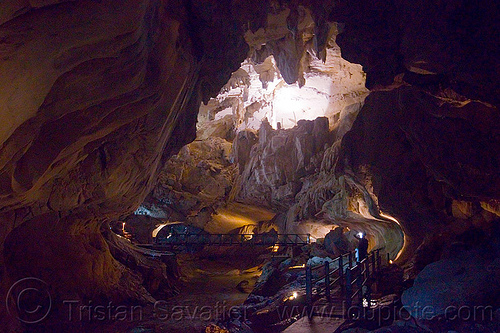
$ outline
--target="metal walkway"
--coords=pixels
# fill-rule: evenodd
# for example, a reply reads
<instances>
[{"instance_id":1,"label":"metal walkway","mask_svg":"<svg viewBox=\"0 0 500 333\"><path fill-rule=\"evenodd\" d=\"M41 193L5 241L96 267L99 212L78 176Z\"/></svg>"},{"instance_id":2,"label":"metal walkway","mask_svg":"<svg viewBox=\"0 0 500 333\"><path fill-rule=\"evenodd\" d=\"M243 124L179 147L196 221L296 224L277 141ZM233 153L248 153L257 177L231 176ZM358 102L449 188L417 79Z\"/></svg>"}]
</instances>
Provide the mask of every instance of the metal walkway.
<instances>
[{"instance_id":1,"label":"metal walkway","mask_svg":"<svg viewBox=\"0 0 500 333\"><path fill-rule=\"evenodd\" d=\"M354 253L350 252L338 257L332 261L314 267L306 266L306 305L309 309L308 314L310 317L315 316L325 316L343 318L350 318L350 311L371 307L372 303L371 298L371 286L377 279L382 263L380 254L381 248L373 251L364 259L360 262L354 261Z\"/></svg>"},{"instance_id":2,"label":"metal walkway","mask_svg":"<svg viewBox=\"0 0 500 333\"><path fill-rule=\"evenodd\" d=\"M149 247L158 248L167 248L179 246L232 246L236 245L245 246L300 246L310 244L310 234L274 234L270 233L256 234L216 234L194 233L171 233L161 237L156 237L154 243Z\"/></svg>"},{"instance_id":3,"label":"metal walkway","mask_svg":"<svg viewBox=\"0 0 500 333\"><path fill-rule=\"evenodd\" d=\"M302 317L285 329L283 333L336 333L342 328L344 323L355 315L359 316L363 309L368 309L374 305L371 299L370 289L373 283L378 280L382 262L379 249L371 252L362 262L355 262L353 252L347 253L328 262L311 267L306 265L305 269L306 277L306 291L305 310Z\"/></svg>"}]
</instances>

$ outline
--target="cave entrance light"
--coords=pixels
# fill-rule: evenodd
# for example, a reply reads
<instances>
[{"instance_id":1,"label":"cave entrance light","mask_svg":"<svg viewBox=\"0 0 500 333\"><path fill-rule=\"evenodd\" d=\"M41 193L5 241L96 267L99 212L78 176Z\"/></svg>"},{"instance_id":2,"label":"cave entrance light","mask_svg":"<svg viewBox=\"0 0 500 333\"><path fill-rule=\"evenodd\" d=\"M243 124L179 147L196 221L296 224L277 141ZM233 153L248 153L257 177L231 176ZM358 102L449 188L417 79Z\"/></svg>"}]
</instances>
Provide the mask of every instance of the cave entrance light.
<instances>
[{"instance_id":1,"label":"cave entrance light","mask_svg":"<svg viewBox=\"0 0 500 333\"><path fill-rule=\"evenodd\" d=\"M198 119L198 130L202 131L220 122L230 122L236 132L247 129L258 130L263 120L267 119L274 129L282 128L287 129L295 127L299 120L313 120L319 117L328 117L331 129L339 121L343 110L359 109L368 93L365 87L365 75L360 65L351 64L340 57L340 51L336 49L328 49L326 63L316 59L311 60L307 70L304 74L305 84L300 87L298 83L288 84L283 79L272 55L265 59L264 63L256 64L250 59L245 60L239 69L233 73L229 81L221 90L217 97L211 99L207 105L201 104Z\"/></svg>"}]
</instances>

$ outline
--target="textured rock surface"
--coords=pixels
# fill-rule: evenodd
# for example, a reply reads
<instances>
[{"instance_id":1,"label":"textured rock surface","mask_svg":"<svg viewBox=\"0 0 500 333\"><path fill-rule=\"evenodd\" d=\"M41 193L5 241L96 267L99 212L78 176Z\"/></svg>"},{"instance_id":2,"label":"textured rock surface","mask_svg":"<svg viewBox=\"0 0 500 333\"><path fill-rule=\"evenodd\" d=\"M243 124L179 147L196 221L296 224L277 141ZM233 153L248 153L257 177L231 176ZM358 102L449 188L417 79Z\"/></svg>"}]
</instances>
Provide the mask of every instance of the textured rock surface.
<instances>
[{"instance_id":1,"label":"textured rock surface","mask_svg":"<svg viewBox=\"0 0 500 333\"><path fill-rule=\"evenodd\" d=\"M0 33L1 48L0 71L0 116L2 120L0 135L0 244L5 250L0 261L1 295L20 277L32 276L44 279L58 296L69 295L73 298L101 296L121 299L142 297L140 285L127 278L127 269L112 257L100 229L104 222L136 209L153 186L162 161L195 137L196 114L201 99L207 100L218 91L247 55L248 48L243 37L242 22L260 25L251 18L267 8L246 3L239 7L197 2L189 6L177 1L123 1L48 1L2 2ZM232 15L232 10L238 10L239 16ZM2 303L0 310L2 317L4 308Z\"/></svg>"},{"instance_id":2,"label":"textured rock surface","mask_svg":"<svg viewBox=\"0 0 500 333\"><path fill-rule=\"evenodd\" d=\"M285 21L295 12L286 9L268 15L266 28L253 32L247 32L246 39L250 46L252 56L235 72L216 98L201 106L198 118L198 139L205 148L197 154L207 159L220 158L217 148L210 144L208 138L214 136L233 142L233 155L242 175L235 184L235 178L225 177L223 172L216 178L206 173L201 178L184 176L180 184L173 186L175 174L186 169L198 170L200 166L196 160L186 159L182 153L172 159L162 173L161 183L145 201L146 213L156 217L187 220L201 227L224 201L235 199L251 205L263 206L283 213L296 203L296 195L301 189L304 177L311 176L306 182L308 186L316 180L323 158L323 153L333 140L340 140L349 129L367 93L364 87L364 75L359 66L347 62L340 57L340 50L335 43L336 25L328 25L324 43L324 63L314 56L314 24L310 11L300 6L295 30L284 28ZM232 195L219 195L212 199L195 193L205 193L213 179L218 184L233 187ZM304 218L314 218L314 214L320 212L325 201L317 197L324 197L323 191L320 195L302 196L306 211L310 205L307 200L314 196L314 212L306 213ZM291 85L287 84L292 76L300 82ZM157 214L158 207L164 207L167 214ZM295 40L292 35L302 36L303 41ZM326 175L323 180L331 185L332 181ZM313 123L300 120L305 119L316 119ZM253 130L260 128L258 138ZM295 62L297 58L302 58L299 66ZM317 119L322 114L328 118ZM293 45L292 50L284 45ZM179 160L183 161L181 166L177 164ZM218 162L227 165L228 161ZM328 230L329 226L319 227ZM333 154L335 159L338 148ZM332 169L334 162L327 168ZM182 212L180 216L174 212ZM171 184L167 184L166 177Z\"/></svg>"},{"instance_id":3,"label":"textured rock surface","mask_svg":"<svg viewBox=\"0 0 500 333\"><path fill-rule=\"evenodd\" d=\"M350 251L351 247L347 238L343 233L343 228L336 228L325 235L324 241L324 245L327 252L335 256L341 255Z\"/></svg>"},{"instance_id":4,"label":"textured rock surface","mask_svg":"<svg viewBox=\"0 0 500 333\"><path fill-rule=\"evenodd\" d=\"M438 74L433 79L450 85L455 91L472 99L477 99L499 105L499 90L498 80L500 68L494 59L500 52L498 41L498 18L500 11L499 5L496 1L486 0L477 2L469 1L452 1L446 4L435 2L431 4L423 0L409 2L403 1L388 2L382 1L357 0L357 1L339 1L331 12L330 20L345 23L345 29L337 41L342 49L343 57L352 62L362 64L367 74L367 87L371 88L377 85L390 85L395 76L405 71L421 74Z\"/></svg>"},{"instance_id":5,"label":"textured rock surface","mask_svg":"<svg viewBox=\"0 0 500 333\"><path fill-rule=\"evenodd\" d=\"M202 219L206 215L206 220L195 223L202 226L208 221L219 206L226 203L235 181L237 174L237 165L233 164L230 156L232 144L223 139L215 137L204 140L197 140L183 147L178 154L167 161L160 172L158 185L154 189L146 200L142 207L148 210L148 215L152 211L160 211L158 218L181 221L189 220L197 216ZM203 211L208 212L208 214L199 213Z\"/></svg>"},{"instance_id":6,"label":"textured rock surface","mask_svg":"<svg viewBox=\"0 0 500 333\"><path fill-rule=\"evenodd\" d=\"M403 237L399 226L392 221L380 216L377 204L364 186L351 177L335 175L335 168L339 153L340 141L343 135L338 129L350 127L355 117L344 116L330 132L327 118L319 118L313 121L300 120L297 127L286 130L274 130L267 122L263 122L258 134L258 141L251 148L245 135L237 135L234 154L247 163L243 168L240 162L241 174L235 189L236 199L242 202L267 207L280 213L283 218L275 220L280 230L292 233L309 233L315 238L323 238L330 230L332 226L339 225L351 228L351 233L362 231L368 234L371 247L384 247L395 257L403 245ZM245 145L239 145L240 138Z\"/></svg>"},{"instance_id":7,"label":"textured rock surface","mask_svg":"<svg viewBox=\"0 0 500 333\"><path fill-rule=\"evenodd\" d=\"M493 312L498 308L499 291L497 286L500 280L500 261L497 254L479 255L475 253L464 253L454 257L435 262L425 267L415 280L414 286L403 293L402 302L414 318L429 320L437 316L445 316L449 319L456 315L460 308L467 305L471 309L479 310L483 307L485 313L478 312L474 314L479 321L482 315L491 320Z\"/></svg>"},{"instance_id":8,"label":"textured rock surface","mask_svg":"<svg viewBox=\"0 0 500 333\"><path fill-rule=\"evenodd\" d=\"M371 191L382 209L401 221L413 247L419 245L425 235L431 230L438 232L451 224L457 225L457 233L462 232L464 222L470 227L489 224L497 216L488 212L481 213L481 209L472 215L463 215L453 199L464 199L476 208L482 200L497 198L500 175L498 171L500 147L497 109L473 101L459 108L415 87L402 87L392 91L371 93L350 132L346 134L342 143L340 162L337 167L338 173L350 172ZM491 122L480 119L490 119Z\"/></svg>"},{"instance_id":9,"label":"textured rock surface","mask_svg":"<svg viewBox=\"0 0 500 333\"><path fill-rule=\"evenodd\" d=\"M260 29L255 34L247 33L246 38L251 47L251 57L244 62L238 71L234 72L229 81L216 98L211 99L207 105L202 105L198 118L198 138L202 139L211 134L232 140L235 132L247 129L258 130L263 119L267 118L273 128L293 128L300 119L313 120L321 116L327 117L332 128L342 116L360 108L368 92L364 85L365 75L360 66L346 61L341 57L341 52L335 41L338 30L336 24L328 25L327 36L323 61L315 57L312 47L314 36L313 32L314 24L308 11L301 7L300 23L295 34L302 37L300 41L293 39L293 33L283 27L288 9L278 15L269 17L266 29ZM290 57L281 58L284 53L293 51ZM295 43L306 44L296 50ZM300 66L295 64L297 56Z\"/></svg>"},{"instance_id":10,"label":"textured rock surface","mask_svg":"<svg viewBox=\"0 0 500 333\"><path fill-rule=\"evenodd\" d=\"M295 196L301 189L300 178L313 173L320 167L321 160L316 156L330 141L330 134L327 118L319 118L314 121L299 121L298 127L288 130L273 130L268 122L263 122L259 131L259 141L249 153L250 159L241 178L241 189L237 197L260 205L265 204L274 207L280 207L285 210L294 202ZM244 153L238 150L237 155L241 155Z\"/></svg>"},{"instance_id":11,"label":"textured rock surface","mask_svg":"<svg viewBox=\"0 0 500 333\"><path fill-rule=\"evenodd\" d=\"M367 74L367 87L380 91L372 92L352 128L343 140L337 174L352 173L355 179L366 187L378 201L381 210L400 220L408 236L409 253L418 246L426 234L437 234L455 230L455 235L469 228L479 226L486 230L497 216L494 206L498 196L499 167L498 152L500 148L498 121L499 66L491 62L500 52L498 41L499 6L492 1L455 1L445 4L430 4L424 1L402 2L361 1L354 2L340 1L331 13L330 19L346 23L337 40L344 58L362 65ZM470 207L482 207L485 211L475 209L472 215L462 214L455 200L467 202Z\"/></svg>"},{"instance_id":12,"label":"textured rock surface","mask_svg":"<svg viewBox=\"0 0 500 333\"><path fill-rule=\"evenodd\" d=\"M0 29L4 45L0 64L2 99L0 109L5 120L1 135L0 172L2 216L0 242L4 248L1 274L4 291L17 279L29 276L38 277L50 284L57 294L74 298L100 295L123 299L136 297L143 292L128 281L126 268L113 259L99 229L105 220L136 207L149 190L166 145L173 133L181 112L191 103L198 104L198 95L186 87L195 84L197 71L187 32L179 27L180 22L163 15L167 5L145 1L92 2L64 3L27 12L3 24ZM178 144L187 141L191 135L188 130Z\"/></svg>"}]
</instances>

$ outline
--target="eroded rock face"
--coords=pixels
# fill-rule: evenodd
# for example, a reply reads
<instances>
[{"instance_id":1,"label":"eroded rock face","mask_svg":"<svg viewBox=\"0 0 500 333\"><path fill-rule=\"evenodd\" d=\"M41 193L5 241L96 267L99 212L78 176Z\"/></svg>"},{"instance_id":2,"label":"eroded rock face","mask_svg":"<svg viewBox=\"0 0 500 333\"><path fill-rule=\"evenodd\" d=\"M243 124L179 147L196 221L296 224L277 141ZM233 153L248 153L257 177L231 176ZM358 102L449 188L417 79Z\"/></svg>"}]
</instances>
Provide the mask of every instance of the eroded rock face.
<instances>
[{"instance_id":1,"label":"eroded rock face","mask_svg":"<svg viewBox=\"0 0 500 333\"><path fill-rule=\"evenodd\" d=\"M498 66L491 64L491 54L499 54L497 38L491 33L498 28L498 5L488 1L473 4L466 1L454 1L442 6L438 4L432 5L420 1L387 3L358 1L338 3L330 18L344 22L344 31L336 38L346 59L361 64L367 73L367 85L372 90L350 131L344 137L336 170L337 175L349 174L369 191L383 212L389 213L400 221L407 236L406 254L414 254L407 277L412 279L418 271L424 269L415 281L415 286L406 293L404 302L411 307L417 302L434 307L435 314L443 314L447 306L484 303L494 304L494 299L487 298L495 293L487 288L487 280L495 279L491 273L484 270L499 255L492 251L489 258L441 259L448 253L454 257L462 255L464 234L478 233L487 239L493 239L499 215L497 210L499 169L498 153L500 148L498 122ZM468 241L478 245L478 240L474 237ZM477 274L479 278L473 282L468 279ZM484 281L481 285L473 286L477 281ZM413 313L419 319L422 313Z\"/></svg>"},{"instance_id":2,"label":"eroded rock face","mask_svg":"<svg viewBox=\"0 0 500 333\"><path fill-rule=\"evenodd\" d=\"M498 197L499 162L497 157L500 144L498 140L498 66L491 63L491 54L499 54L498 42L492 31L498 30L499 5L487 0L476 3L461 1L430 5L422 1L410 2L382 2L358 1L354 2L338 2L329 19L346 23L337 40L344 58L362 65L367 74L367 86L373 90L386 90L372 92L349 133L343 139L337 174L350 173L372 193L382 210L400 220L408 236L408 253L415 249L428 234L441 235L441 242L449 244L451 239L471 228L491 229L491 222L499 217L494 207Z\"/></svg>"},{"instance_id":3,"label":"eroded rock face","mask_svg":"<svg viewBox=\"0 0 500 333\"><path fill-rule=\"evenodd\" d=\"M436 74L435 81L450 86L461 95L498 105L498 79L499 69L493 60L499 52L498 37L498 16L500 11L498 3L488 0L476 2L466 1L454 1L447 3L429 3L423 0L410 2L402 1L391 2L358 0L354 2L350 1L339 1L331 12L329 20L345 23L345 29L337 40L343 52L343 57L352 62L362 64L367 74L367 87L371 89L377 85L387 86L391 84L395 76L405 71L426 75Z\"/></svg>"},{"instance_id":4,"label":"eroded rock face","mask_svg":"<svg viewBox=\"0 0 500 333\"><path fill-rule=\"evenodd\" d=\"M397 226L388 234L386 228L394 222L385 220L380 228L369 225L373 218L384 220L378 213L378 207L362 184L354 179L347 180L334 174L341 141L345 133L349 131L366 96L364 73L355 65L342 60L335 38L339 32L337 24L320 24L317 11L291 6L285 10L272 12L268 17L266 28L245 35L253 55L233 75L219 95L200 108L198 130L201 138L206 138L208 133L224 138L235 137L233 146L235 161L239 166L241 174L235 188L236 200L249 204L267 207L287 216L279 227L290 232L312 232L319 237L323 237L335 222L358 221L354 228L376 235L371 242L375 246L393 242L390 252L397 253L402 244L401 232ZM315 119L319 116L328 117L328 124L313 134L311 126L319 124L318 119L313 123L296 119ZM258 128L259 132L258 145L253 130ZM321 52L314 52L319 44L323 48Z\"/></svg>"},{"instance_id":5,"label":"eroded rock face","mask_svg":"<svg viewBox=\"0 0 500 333\"><path fill-rule=\"evenodd\" d=\"M368 93L365 87L365 74L359 65L347 62L341 56L341 51L335 41L339 29L334 23L328 26L323 60L317 58L312 46L314 38L314 24L309 11L302 7L297 31L285 29L286 15L292 15L287 9L278 14L269 16L266 29L260 29L255 34L247 33L246 38L251 47L250 56L232 76L216 98L211 99L208 104L201 106L198 118L198 138L203 139L213 135L232 140L237 132L249 129L258 130L265 117L274 129L282 128L287 129L295 127L300 119L313 120L319 117L327 117L332 128L337 124L340 118L359 109ZM279 58L286 52L292 52L294 56ZM302 46L297 51L294 43L298 43ZM295 65L298 56L300 66Z\"/></svg>"},{"instance_id":6,"label":"eroded rock face","mask_svg":"<svg viewBox=\"0 0 500 333\"><path fill-rule=\"evenodd\" d=\"M0 134L0 244L4 250L0 270L3 292L18 278L29 276L42 278L58 293L75 297L92 297L98 294L103 297L136 298L143 292L138 282L134 287L127 280L125 267L113 259L101 234L103 222L135 210L154 185L162 161L195 137L196 114L200 101L216 93L247 55L241 21L259 27L259 19L253 21L252 16L267 7L245 4L241 8L197 2L191 6L175 1L80 1L8 2L2 5L0 37L2 47L0 65L0 112L2 123ZM232 15L235 9L241 15ZM3 302L0 311L3 316Z\"/></svg>"},{"instance_id":7,"label":"eroded rock face","mask_svg":"<svg viewBox=\"0 0 500 333\"><path fill-rule=\"evenodd\" d=\"M237 183L235 199L242 202L270 208L278 212L282 218L275 218L276 223L281 231L292 233L310 233L314 239L326 237L332 226L339 225L351 228L347 235L352 238L352 234L362 231L369 235L370 248L384 247L394 258L403 245L403 236L400 228L396 223L381 216L376 202L365 187L347 174L341 176L335 175L335 168L339 154L341 134L338 128L349 128L355 117L344 116L331 132L326 118L319 118L313 121L300 120L297 127L286 130L273 130L269 123L263 122L258 134L258 141L250 149L245 135L238 135L235 146L235 155L246 165L239 164L242 171ZM243 140L246 145L238 145L239 140Z\"/></svg>"},{"instance_id":8,"label":"eroded rock face","mask_svg":"<svg viewBox=\"0 0 500 333\"><path fill-rule=\"evenodd\" d=\"M473 227L487 228L497 216L480 208L480 201L496 199L499 179L497 158L500 147L500 143L497 139L498 110L475 102L459 107L447 103L415 87L402 87L393 91L372 93L354 124L351 132L347 133L342 143L340 162L337 166L338 173L350 172L368 188L378 200L381 209L401 221L414 249L432 229L434 233L443 233L453 224L457 235ZM453 200L466 199L460 204ZM487 118L493 122L481 120Z\"/></svg>"},{"instance_id":9,"label":"eroded rock face","mask_svg":"<svg viewBox=\"0 0 500 333\"><path fill-rule=\"evenodd\" d=\"M367 94L364 84L364 74L359 66L347 62L340 57L340 50L334 41L338 31L336 25L329 24L322 44L325 49L322 60L316 58L313 46L316 36L314 32L315 26L310 10L300 6L297 13L288 8L274 11L268 17L266 27L255 32L247 32L246 39L251 47L251 57L234 73L216 98L211 99L207 105L201 105L198 120L198 140L215 151L220 150L210 145L210 136L216 137L233 142L233 157L242 176L235 178L227 178L217 183L229 185L234 188L230 196L219 196L216 201L204 196L192 196L210 184L212 176L184 178L176 187L164 184L156 189L145 201L145 213L162 218L187 220L201 227L226 200L236 200L285 213L300 199L305 213L298 218L292 217L292 222L296 224L321 212L323 204L330 199L329 192L337 193L339 188L337 178L326 175L317 183L326 182L323 189L318 183L313 195L304 195L316 180L322 164L324 151L329 151L326 169L332 170L339 149L327 149L334 140L338 142L350 128ZM197 161L179 155L171 160L176 166L167 168L172 175L182 169L196 169L200 167ZM158 214L157 206L171 207L169 214ZM292 75L300 76L303 81L288 85L288 81ZM205 149L198 154L208 160L213 153ZM299 43L291 49L278 47L278 45ZM294 198L300 192L303 183L308 185L299 199ZM204 208L190 210L187 206L199 205ZM296 56L302 59L298 68L295 64ZM281 51L286 52L291 57L282 57ZM340 207L345 201L338 201L339 209L347 210ZM296 26L288 20L297 19ZM292 59L289 65L284 64L288 58ZM284 29L285 21L292 25ZM170 213L182 211L182 216ZM318 115L325 115L326 118L316 119ZM301 118L316 120L302 122ZM183 159L182 166L175 163ZM296 36L302 36L302 41L297 40ZM254 130L259 128L258 138Z\"/></svg>"},{"instance_id":10,"label":"eroded rock face","mask_svg":"<svg viewBox=\"0 0 500 333\"><path fill-rule=\"evenodd\" d=\"M491 253L486 256L476 252L462 253L451 258L440 260L425 267L415 280L414 286L403 293L402 302L414 318L430 320L438 316L444 316L448 319L455 317L461 307L467 306L471 308L471 316L477 316L477 320L493 320L494 312L498 307L498 300L499 292L497 287L500 279L500 261L497 253ZM423 307L427 307L426 311L422 311ZM478 310L483 312L473 313Z\"/></svg>"},{"instance_id":11,"label":"eroded rock face","mask_svg":"<svg viewBox=\"0 0 500 333\"><path fill-rule=\"evenodd\" d=\"M211 219L211 214L220 206L227 202L231 190L235 182L238 171L237 165L232 163L231 153L232 143L220 138L214 137L204 140L197 140L183 147L178 154L169 159L160 172L158 184L150 194L142 206L149 211L147 215L151 215L151 211L157 211L158 218L167 219L173 221L186 221L197 217L206 221L197 221L196 224L202 226Z\"/></svg>"},{"instance_id":12,"label":"eroded rock face","mask_svg":"<svg viewBox=\"0 0 500 333\"><path fill-rule=\"evenodd\" d=\"M0 157L2 224L1 243L4 249L1 274L3 290L18 279L29 276L42 279L61 295L76 297L91 297L98 295L137 297L143 290L131 290L126 275L127 269L113 259L100 231L104 221L137 206L149 190L165 147L177 124L176 120L193 98L197 105L198 95L185 87L195 83L197 71L187 32L179 27L179 21L167 16L159 18L166 9L165 4L123 1L119 4L110 2L92 3L88 2L66 3L27 12L3 24L0 31L6 43L0 67L3 104L0 108L7 122L2 133ZM187 131L180 144L191 137Z\"/></svg>"},{"instance_id":13,"label":"eroded rock face","mask_svg":"<svg viewBox=\"0 0 500 333\"><path fill-rule=\"evenodd\" d=\"M316 155L323 150L330 140L329 126L327 118L319 118L314 121L300 121L298 126L290 130L273 130L268 122L263 122L259 132L259 143L251 148L250 159L242 175L241 182L242 186L238 197L260 205L270 205L274 207L280 207L285 210L294 202L295 196L300 190L302 185L300 179L305 176L315 172L320 166L321 159ZM236 155L243 155L239 150Z\"/></svg>"}]
</instances>

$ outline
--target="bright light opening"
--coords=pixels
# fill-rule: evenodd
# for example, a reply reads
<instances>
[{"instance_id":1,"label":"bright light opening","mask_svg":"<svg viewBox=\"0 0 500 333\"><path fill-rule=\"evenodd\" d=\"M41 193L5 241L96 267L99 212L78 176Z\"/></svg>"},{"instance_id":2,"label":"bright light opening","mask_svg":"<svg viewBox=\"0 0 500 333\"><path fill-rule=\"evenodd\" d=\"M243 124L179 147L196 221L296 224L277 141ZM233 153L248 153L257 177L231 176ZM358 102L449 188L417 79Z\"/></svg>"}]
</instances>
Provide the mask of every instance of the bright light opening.
<instances>
[{"instance_id":1,"label":"bright light opening","mask_svg":"<svg viewBox=\"0 0 500 333\"><path fill-rule=\"evenodd\" d=\"M299 120L313 120L319 117L328 117L331 129L341 116L360 106L368 94L365 84L366 79L361 65L349 63L341 57L339 47L327 48L327 62L312 57L304 76L303 87L297 83L287 84L279 72L274 57L270 56L261 63L255 63L250 59L243 62L238 70L234 72L228 83L215 98L211 99L207 105L201 105L197 125L199 129L204 128L206 122L213 121L232 120L237 131L248 129L259 130L262 121L266 118L274 129L282 128L286 129L295 127Z\"/></svg>"}]
</instances>

